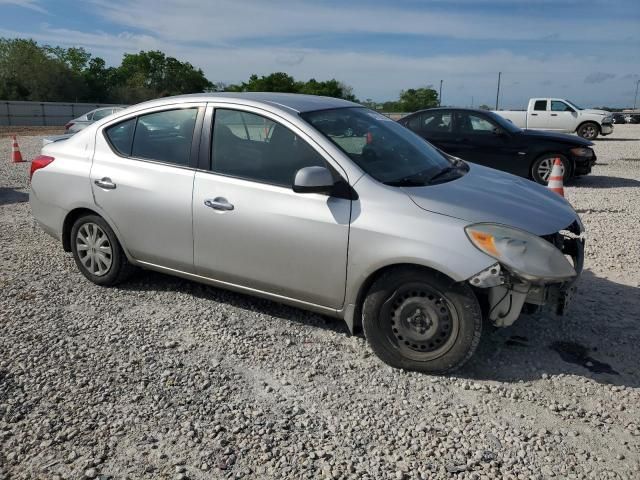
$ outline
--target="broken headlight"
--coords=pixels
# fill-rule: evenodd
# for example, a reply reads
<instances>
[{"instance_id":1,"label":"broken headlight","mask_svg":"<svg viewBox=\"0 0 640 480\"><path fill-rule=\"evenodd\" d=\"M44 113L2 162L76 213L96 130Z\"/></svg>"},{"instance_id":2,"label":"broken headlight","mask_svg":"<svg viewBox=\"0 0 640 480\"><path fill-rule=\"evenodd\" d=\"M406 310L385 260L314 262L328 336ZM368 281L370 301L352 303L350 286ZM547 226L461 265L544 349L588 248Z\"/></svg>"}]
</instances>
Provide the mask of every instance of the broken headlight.
<instances>
[{"instance_id":1,"label":"broken headlight","mask_svg":"<svg viewBox=\"0 0 640 480\"><path fill-rule=\"evenodd\" d=\"M465 229L468 238L475 247L497 260L512 273L526 280L533 282L547 281L558 282L568 280L576 276L576 271L560 250L550 243L539 237L522 230L497 224L485 223L468 225Z\"/></svg>"}]
</instances>

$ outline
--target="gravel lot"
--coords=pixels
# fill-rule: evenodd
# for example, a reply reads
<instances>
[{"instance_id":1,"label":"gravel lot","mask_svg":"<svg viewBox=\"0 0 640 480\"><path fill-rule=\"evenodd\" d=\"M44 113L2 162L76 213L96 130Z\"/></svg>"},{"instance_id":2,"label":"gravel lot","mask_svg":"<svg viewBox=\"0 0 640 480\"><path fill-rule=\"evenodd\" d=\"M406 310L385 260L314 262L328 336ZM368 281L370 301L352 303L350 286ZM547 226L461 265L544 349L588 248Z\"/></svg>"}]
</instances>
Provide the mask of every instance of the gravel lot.
<instances>
[{"instance_id":1,"label":"gravel lot","mask_svg":"<svg viewBox=\"0 0 640 480\"><path fill-rule=\"evenodd\" d=\"M487 330L478 352L463 372L446 378L391 370L371 355L362 336L351 337L341 322L303 311L143 270L125 285L109 290L86 282L61 246L32 224L28 202L28 164L8 164L10 142L3 138L0 154L0 478L355 478L359 479L468 478L559 478L640 479L640 234L640 125L616 125L615 134L595 142L599 163L592 174L566 187L568 198L581 214L589 235L585 270L571 313L562 319L547 315L524 316L511 329ZM30 160L38 153L42 137L18 137L23 155Z\"/></svg>"}]
</instances>

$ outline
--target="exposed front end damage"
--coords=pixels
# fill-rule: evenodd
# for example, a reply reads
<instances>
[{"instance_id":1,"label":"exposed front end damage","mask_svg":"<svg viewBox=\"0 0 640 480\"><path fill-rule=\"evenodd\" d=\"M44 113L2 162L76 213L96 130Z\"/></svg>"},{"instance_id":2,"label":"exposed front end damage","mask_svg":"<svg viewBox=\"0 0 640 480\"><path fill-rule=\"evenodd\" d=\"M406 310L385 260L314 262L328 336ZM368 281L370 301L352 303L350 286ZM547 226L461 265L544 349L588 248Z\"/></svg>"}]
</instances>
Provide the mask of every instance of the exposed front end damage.
<instances>
[{"instance_id":1,"label":"exposed front end damage","mask_svg":"<svg viewBox=\"0 0 640 480\"><path fill-rule=\"evenodd\" d=\"M540 237L555 246L570 262L576 274L572 278L559 281L546 278L524 278L499 262L470 278L469 282L476 290L478 294L486 299L487 316L496 327L504 327L512 325L522 312L532 313L545 308L559 315L564 315L575 293L577 281L583 269L584 255L584 241L581 225L576 221L565 229L551 235Z\"/></svg>"}]
</instances>

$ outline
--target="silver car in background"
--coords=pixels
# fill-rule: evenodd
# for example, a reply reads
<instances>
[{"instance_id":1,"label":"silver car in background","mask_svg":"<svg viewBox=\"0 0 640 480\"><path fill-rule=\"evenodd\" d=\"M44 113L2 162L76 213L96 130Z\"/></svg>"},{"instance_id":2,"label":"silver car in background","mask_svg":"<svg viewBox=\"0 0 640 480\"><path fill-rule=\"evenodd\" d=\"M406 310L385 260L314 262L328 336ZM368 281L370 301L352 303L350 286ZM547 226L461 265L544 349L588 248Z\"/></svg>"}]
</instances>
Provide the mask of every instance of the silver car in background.
<instances>
[{"instance_id":1,"label":"silver car in background","mask_svg":"<svg viewBox=\"0 0 640 480\"><path fill-rule=\"evenodd\" d=\"M94 124L70 138L47 145L31 165L31 204L33 215L45 231L59 239L85 277L99 285L111 286L123 281L136 266L266 298L344 319L352 332L362 328L374 353L391 366L432 373L446 373L468 361L479 343L484 315L497 326L510 326L524 310L547 304L562 314L581 270L584 248L580 218L566 200L534 182L447 156L401 125L357 104L333 98L275 93L233 93L171 97L135 105Z\"/></svg>"},{"instance_id":2,"label":"silver car in background","mask_svg":"<svg viewBox=\"0 0 640 480\"><path fill-rule=\"evenodd\" d=\"M95 122L103 119L112 114L122 110L126 107L123 106L115 106L111 107L103 107L92 110L76 118L71 120L65 124L65 134L75 133L85 128Z\"/></svg>"}]
</instances>

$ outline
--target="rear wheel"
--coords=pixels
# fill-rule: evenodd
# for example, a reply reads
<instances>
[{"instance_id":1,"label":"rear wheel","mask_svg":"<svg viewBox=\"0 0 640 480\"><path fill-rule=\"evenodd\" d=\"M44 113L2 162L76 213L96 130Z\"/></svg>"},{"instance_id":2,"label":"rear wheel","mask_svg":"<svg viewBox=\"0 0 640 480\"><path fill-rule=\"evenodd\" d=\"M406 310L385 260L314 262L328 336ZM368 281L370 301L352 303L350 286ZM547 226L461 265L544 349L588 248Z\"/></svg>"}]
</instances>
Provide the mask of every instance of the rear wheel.
<instances>
[{"instance_id":1,"label":"rear wheel","mask_svg":"<svg viewBox=\"0 0 640 480\"><path fill-rule=\"evenodd\" d=\"M563 181L565 181L571 176L571 170L569 161L565 156L558 154L544 154L535 161L532 166L531 173L532 179L538 183L546 186L553 167L554 162L556 158L560 158L562 165L562 169Z\"/></svg>"},{"instance_id":2,"label":"rear wheel","mask_svg":"<svg viewBox=\"0 0 640 480\"><path fill-rule=\"evenodd\" d=\"M595 123L591 122L588 122L583 124L578 128L577 133L580 136L588 140L593 140L597 137L600 132L599 126Z\"/></svg>"},{"instance_id":3,"label":"rear wheel","mask_svg":"<svg viewBox=\"0 0 640 480\"><path fill-rule=\"evenodd\" d=\"M482 317L477 299L468 285L455 283L444 275L415 267L398 267L385 272L372 286L363 304L363 327L365 335L373 351L386 363L394 367L434 374L443 374L459 368L472 356L479 342L482 328Z\"/></svg>"},{"instance_id":4,"label":"rear wheel","mask_svg":"<svg viewBox=\"0 0 640 480\"><path fill-rule=\"evenodd\" d=\"M133 270L126 257L114 233L107 223L98 215L87 215L77 219L71 229L70 238L71 247L75 262L82 274L88 279L94 283L105 286L115 285L125 280Z\"/></svg>"}]
</instances>

